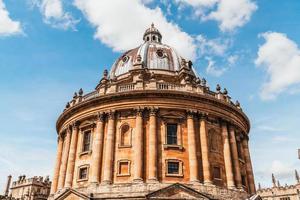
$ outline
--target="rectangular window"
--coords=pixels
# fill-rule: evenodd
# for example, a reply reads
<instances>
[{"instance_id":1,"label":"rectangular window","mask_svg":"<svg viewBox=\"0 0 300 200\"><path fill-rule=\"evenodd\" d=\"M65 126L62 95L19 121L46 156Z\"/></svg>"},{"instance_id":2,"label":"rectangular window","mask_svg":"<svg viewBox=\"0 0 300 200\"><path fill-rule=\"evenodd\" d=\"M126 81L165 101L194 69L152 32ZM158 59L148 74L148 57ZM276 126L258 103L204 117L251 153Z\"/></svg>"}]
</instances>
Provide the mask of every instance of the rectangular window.
<instances>
[{"instance_id":1,"label":"rectangular window","mask_svg":"<svg viewBox=\"0 0 300 200\"><path fill-rule=\"evenodd\" d=\"M242 181L242 185L245 186L246 186L246 176L244 175L241 176Z\"/></svg>"},{"instance_id":2,"label":"rectangular window","mask_svg":"<svg viewBox=\"0 0 300 200\"><path fill-rule=\"evenodd\" d=\"M91 131L89 130L90 131L85 131L83 137L83 147L82 151L85 152L90 150L90 143L91 135Z\"/></svg>"},{"instance_id":3,"label":"rectangular window","mask_svg":"<svg viewBox=\"0 0 300 200\"><path fill-rule=\"evenodd\" d=\"M83 179L87 179L88 177L88 173L87 175L88 171L88 168L87 167L83 167L79 169L79 179L82 180Z\"/></svg>"},{"instance_id":4,"label":"rectangular window","mask_svg":"<svg viewBox=\"0 0 300 200\"><path fill-rule=\"evenodd\" d=\"M170 161L167 163L168 167L167 165L168 169L167 167L168 173L169 174L179 174L179 162Z\"/></svg>"},{"instance_id":5,"label":"rectangular window","mask_svg":"<svg viewBox=\"0 0 300 200\"><path fill-rule=\"evenodd\" d=\"M213 167L213 178L216 179L221 179L221 169L218 167Z\"/></svg>"},{"instance_id":6,"label":"rectangular window","mask_svg":"<svg viewBox=\"0 0 300 200\"><path fill-rule=\"evenodd\" d=\"M167 124L167 144L173 145L177 145L177 124Z\"/></svg>"},{"instance_id":7,"label":"rectangular window","mask_svg":"<svg viewBox=\"0 0 300 200\"><path fill-rule=\"evenodd\" d=\"M120 161L118 163L118 171L117 175L120 176L129 176L130 174L130 161L124 160Z\"/></svg>"},{"instance_id":8,"label":"rectangular window","mask_svg":"<svg viewBox=\"0 0 300 200\"><path fill-rule=\"evenodd\" d=\"M238 140L237 143L238 157L241 159L243 159L242 152L242 146L240 142Z\"/></svg>"}]
</instances>

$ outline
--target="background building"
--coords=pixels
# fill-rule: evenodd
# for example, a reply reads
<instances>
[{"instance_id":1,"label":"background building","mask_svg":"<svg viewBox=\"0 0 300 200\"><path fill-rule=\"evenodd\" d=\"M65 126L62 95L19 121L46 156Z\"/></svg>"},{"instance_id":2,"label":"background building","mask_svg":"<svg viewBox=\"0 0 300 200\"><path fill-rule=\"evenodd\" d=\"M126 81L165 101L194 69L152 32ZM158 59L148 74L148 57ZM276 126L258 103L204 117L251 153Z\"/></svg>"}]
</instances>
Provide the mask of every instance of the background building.
<instances>
[{"instance_id":1,"label":"background building","mask_svg":"<svg viewBox=\"0 0 300 200\"><path fill-rule=\"evenodd\" d=\"M295 175L296 183L293 185L286 185L288 184L282 185L280 183L278 179L277 181L275 177L272 173L272 179L273 187L267 188L261 188L260 183L258 188L257 193L262 199L263 200L300 200L300 179L297 171L295 169Z\"/></svg>"},{"instance_id":2,"label":"background building","mask_svg":"<svg viewBox=\"0 0 300 200\"><path fill-rule=\"evenodd\" d=\"M250 125L247 116L242 112L239 102L233 103L226 89L222 91L218 84L215 92L210 90L204 78L200 79L194 71L192 62L180 57L174 49L162 43L162 37L159 31L152 25L145 33L143 37L144 43L138 47L128 51L115 61L110 72L104 71L102 78L94 91L84 96L81 89L76 93L71 101L67 103L66 108L57 121L58 143L57 154L50 199L87 199L91 197L98 199L171 199L245 199L255 192L254 180L248 144L248 136Z\"/></svg>"},{"instance_id":3,"label":"background building","mask_svg":"<svg viewBox=\"0 0 300 200\"><path fill-rule=\"evenodd\" d=\"M12 176L8 176L8 179L5 190L4 195L0 197L0 199L5 199L26 200L45 200L49 197L50 191L51 183L48 176L44 179L44 178L40 176L40 177L27 178L27 180L25 175L21 175L23 176L19 176L18 180L13 182L10 188L11 181Z\"/></svg>"}]
</instances>

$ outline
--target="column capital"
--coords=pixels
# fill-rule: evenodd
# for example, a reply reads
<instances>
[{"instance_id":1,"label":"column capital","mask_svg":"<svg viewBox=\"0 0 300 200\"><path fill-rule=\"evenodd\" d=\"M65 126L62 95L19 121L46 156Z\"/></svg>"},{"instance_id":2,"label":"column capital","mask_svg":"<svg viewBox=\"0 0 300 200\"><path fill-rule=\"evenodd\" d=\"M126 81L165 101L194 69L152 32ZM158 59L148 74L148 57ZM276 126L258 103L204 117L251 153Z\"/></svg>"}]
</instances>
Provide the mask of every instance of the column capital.
<instances>
[{"instance_id":1,"label":"column capital","mask_svg":"<svg viewBox=\"0 0 300 200\"><path fill-rule=\"evenodd\" d=\"M155 116L157 113L159 109L160 108L155 107L151 107L150 106L149 111L150 116Z\"/></svg>"},{"instance_id":2,"label":"column capital","mask_svg":"<svg viewBox=\"0 0 300 200\"><path fill-rule=\"evenodd\" d=\"M74 121L71 125L73 129L74 130L79 128L80 122L78 121Z\"/></svg>"},{"instance_id":3,"label":"column capital","mask_svg":"<svg viewBox=\"0 0 300 200\"><path fill-rule=\"evenodd\" d=\"M114 110L110 110L108 113L108 118L111 119L115 119L115 115L116 111Z\"/></svg>"},{"instance_id":4,"label":"column capital","mask_svg":"<svg viewBox=\"0 0 300 200\"><path fill-rule=\"evenodd\" d=\"M195 110L186 110L187 116L187 118L193 118L196 112Z\"/></svg>"},{"instance_id":5,"label":"column capital","mask_svg":"<svg viewBox=\"0 0 300 200\"><path fill-rule=\"evenodd\" d=\"M198 112L199 119L202 120L207 120L208 118L208 113L200 112Z\"/></svg>"},{"instance_id":6,"label":"column capital","mask_svg":"<svg viewBox=\"0 0 300 200\"><path fill-rule=\"evenodd\" d=\"M142 107L137 107L136 109L135 107L136 116L137 116L141 117L143 114L144 108Z\"/></svg>"},{"instance_id":7,"label":"column capital","mask_svg":"<svg viewBox=\"0 0 300 200\"><path fill-rule=\"evenodd\" d=\"M227 119L223 118L219 118L219 121L220 125L223 125L221 126L225 125L226 125L226 126L230 124L230 123Z\"/></svg>"},{"instance_id":8,"label":"column capital","mask_svg":"<svg viewBox=\"0 0 300 200\"><path fill-rule=\"evenodd\" d=\"M97 121L104 122L104 117L105 113L103 112L98 112L96 116L97 120Z\"/></svg>"},{"instance_id":9,"label":"column capital","mask_svg":"<svg viewBox=\"0 0 300 200\"><path fill-rule=\"evenodd\" d=\"M60 140L64 140L63 139L62 133L60 134L58 134L57 138L57 142L62 141Z\"/></svg>"},{"instance_id":10,"label":"column capital","mask_svg":"<svg viewBox=\"0 0 300 200\"><path fill-rule=\"evenodd\" d=\"M234 131L235 133L237 128L235 127L237 126L232 123L230 123L229 126L229 131Z\"/></svg>"}]
</instances>

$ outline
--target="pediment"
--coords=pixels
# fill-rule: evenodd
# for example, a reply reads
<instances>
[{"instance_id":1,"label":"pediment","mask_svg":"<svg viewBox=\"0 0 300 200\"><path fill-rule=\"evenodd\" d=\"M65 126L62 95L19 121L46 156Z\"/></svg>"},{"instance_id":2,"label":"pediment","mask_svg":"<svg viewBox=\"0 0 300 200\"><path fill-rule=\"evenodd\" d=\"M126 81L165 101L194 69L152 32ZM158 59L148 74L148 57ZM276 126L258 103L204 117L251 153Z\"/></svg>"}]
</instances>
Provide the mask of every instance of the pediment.
<instances>
[{"instance_id":1,"label":"pediment","mask_svg":"<svg viewBox=\"0 0 300 200\"><path fill-rule=\"evenodd\" d=\"M178 183L177 183L164 188L163 188L148 194L147 196L146 194L146 198L152 200L158 199L163 200L163 199L168 200L174 199L179 200L191 200L195 199L200 200L212 200L212 198L193 189L182 184Z\"/></svg>"},{"instance_id":2,"label":"pediment","mask_svg":"<svg viewBox=\"0 0 300 200\"><path fill-rule=\"evenodd\" d=\"M180 119L184 119L185 117L184 113L175 111L160 111L160 117L165 118L169 118Z\"/></svg>"},{"instance_id":3,"label":"pediment","mask_svg":"<svg viewBox=\"0 0 300 200\"><path fill-rule=\"evenodd\" d=\"M89 199L88 196L85 195L77 191L72 189L69 189L65 191L57 197L56 196L55 200L85 200Z\"/></svg>"}]
</instances>

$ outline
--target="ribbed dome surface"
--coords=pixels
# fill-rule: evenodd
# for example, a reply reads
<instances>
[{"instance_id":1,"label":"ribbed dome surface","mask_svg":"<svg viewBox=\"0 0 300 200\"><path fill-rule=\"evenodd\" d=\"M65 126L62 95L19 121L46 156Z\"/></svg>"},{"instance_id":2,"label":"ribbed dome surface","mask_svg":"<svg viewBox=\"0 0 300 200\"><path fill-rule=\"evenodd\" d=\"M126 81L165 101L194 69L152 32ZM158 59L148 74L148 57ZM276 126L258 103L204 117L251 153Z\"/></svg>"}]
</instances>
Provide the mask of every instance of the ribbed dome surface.
<instances>
[{"instance_id":1,"label":"ribbed dome surface","mask_svg":"<svg viewBox=\"0 0 300 200\"><path fill-rule=\"evenodd\" d=\"M180 63L182 58L177 54L175 50L167 45L156 42L150 41L146 41L145 43L138 47L129 51L124 53L114 64L111 69L110 77L114 77L119 76L128 72L133 68L133 65L136 61L139 55L141 56L141 60L145 68L152 69L167 70L172 71L176 71L180 70Z\"/></svg>"}]
</instances>

